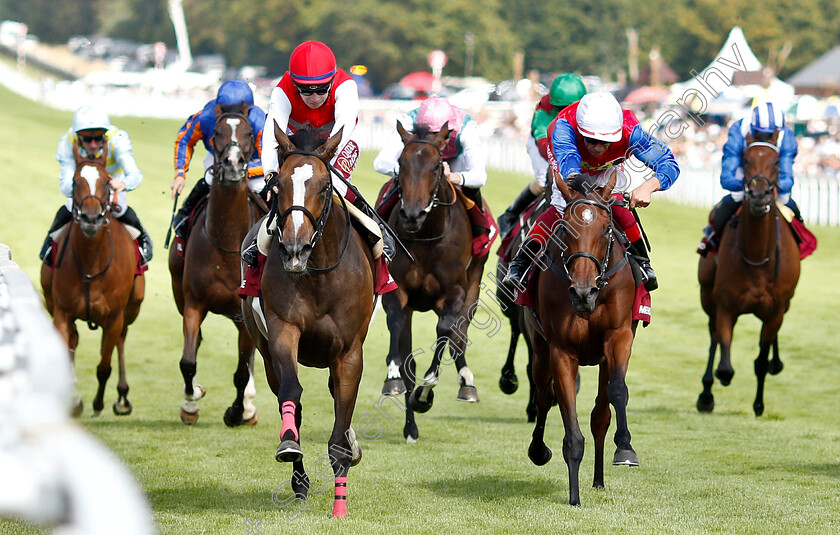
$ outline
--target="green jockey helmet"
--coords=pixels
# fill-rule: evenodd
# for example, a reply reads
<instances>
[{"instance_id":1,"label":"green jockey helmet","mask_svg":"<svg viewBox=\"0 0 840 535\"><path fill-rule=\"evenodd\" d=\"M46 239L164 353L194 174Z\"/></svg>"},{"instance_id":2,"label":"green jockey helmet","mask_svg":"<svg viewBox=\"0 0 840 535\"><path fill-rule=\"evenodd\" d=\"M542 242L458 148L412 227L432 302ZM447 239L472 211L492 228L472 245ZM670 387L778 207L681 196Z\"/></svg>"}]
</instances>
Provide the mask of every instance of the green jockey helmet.
<instances>
[{"instance_id":1,"label":"green jockey helmet","mask_svg":"<svg viewBox=\"0 0 840 535\"><path fill-rule=\"evenodd\" d=\"M551 104L556 107L564 107L574 103L581 99L587 92L583 82L579 75L572 73L563 73L555 78L552 83L549 92L549 99Z\"/></svg>"}]
</instances>

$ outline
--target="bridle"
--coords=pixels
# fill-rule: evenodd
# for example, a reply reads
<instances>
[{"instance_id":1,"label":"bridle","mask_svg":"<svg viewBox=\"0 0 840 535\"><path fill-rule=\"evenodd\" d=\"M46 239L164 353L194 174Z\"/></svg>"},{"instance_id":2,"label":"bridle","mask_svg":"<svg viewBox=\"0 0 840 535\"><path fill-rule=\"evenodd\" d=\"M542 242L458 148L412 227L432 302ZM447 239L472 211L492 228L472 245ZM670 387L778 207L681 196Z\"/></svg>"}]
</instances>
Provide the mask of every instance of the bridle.
<instances>
[{"instance_id":1,"label":"bridle","mask_svg":"<svg viewBox=\"0 0 840 535\"><path fill-rule=\"evenodd\" d=\"M332 176L330 176L329 185L324 191L324 207L321 213L317 218L303 205L292 205L279 214L278 195L272 195L271 205L266 222L266 229L269 234L275 236L279 246L283 247L280 237L287 218L295 211L301 212L310 222L315 230L308 243L313 250L323 233L332 208L334 187L332 183ZM350 218L344 197L339 195L341 202L346 214L345 221L345 238L338 259L332 266L325 268L317 268L307 267L307 271L320 274L327 273L335 269L340 263L348 248L350 240ZM339 173L325 158L313 152L298 150L294 150L283 154L278 167L281 168L289 156L296 155L309 156L317 158L324 164L330 174ZM272 231L270 225L276 216L277 224L276 229ZM265 188L273 188L276 183L276 179L267 184Z\"/></svg>"},{"instance_id":2,"label":"bridle","mask_svg":"<svg viewBox=\"0 0 840 535\"><path fill-rule=\"evenodd\" d=\"M772 180L763 173L757 173L749 177L744 183L744 190L745 198L753 199L755 197L751 193L750 186L756 181L761 181L765 183L768 189L774 192L774 199L777 192L778 184L778 180ZM753 267L759 267L764 265L770 261L771 253L769 253L760 261L753 261L749 259L740 244L740 232L736 236L736 247L740 254L744 262ZM775 144L761 141L757 141L749 144L745 149L744 153L752 147L767 147L779 154L779 149ZM780 231L778 217L778 211L775 215L776 233L776 243L775 250L777 258L780 256ZM772 201L763 207L763 214L769 213L772 208L774 203ZM778 261L776 264L776 277L778 277L780 267Z\"/></svg>"},{"instance_id":3,"label":"bridle","mask_svg":"<svg viewBox=\"0 0 840 535\"><path fill-rule=\"evenodd\" d=\"M437 144L431 141L423 139L416 139L406 142L403 151L411 144L417 143L430 145L435 148L438 156L438 161L435 167L437 174L434 189L430 200L427 206L421 210L428 215L436 206L447 207L452 206L456 203L458 198L452 183L448 182L453 195L452 202L441 201L439 195L440 189L444 181L443 157L440 149ZM400 236L407 241L422 242L428 242L437 241L443 238L447 233L449 227L451 216L447 211L447 218L443 230L440 235L430 238L413 238L409 236ZM398 175L394 180L397 191L400 196L400 202L402 205L402 192Z\"/></svg>"},{"instance_id":4,"label":"bridle","mask_svg":"<svg viewBox=\"0 0 840 535\"><path fill-rule=\"evenodd\" d=\"M607 249L603 260L598 259L595 255L587 251L580 251L572 254L567 257L565 252L568 247L561 247L560 255L562 262L562 271L552 262L550 266L554 272L563 278L566 283L571 284L572 280L569 271L571 263L578 258L586 258L595 263L598 273L595 280L598 291L602 290L607 285L610 278L616 273L628 262L626 254L623 256L622 260L610 269L608 269L615 238L614 234L611 205L623 202L612 199L606 203L584 198L571 201L566 207L567 214L576 206L583 205L592 206L606 211L610 218L610 223L607 227L606 233L608 241ZM563 227L565 222L561 222L559 229Z\"/></svg>"},{"instance_id":5,"label":"bridle","mask_svg":"<svg viewBox=\"0 0 840 535\"><path fill-rule=\"evenodd\" d=\"M225 155L229 153L233 148L239 148L243 156L243 164L240 170L243 177L247 177L248 165L253 147L254 136L253 129L250 130L248 147L249 145L250 149L247 153L243 150L243 146L239 143L234 131L232 134L230 142L225 145L218 151L214 144L214 154L213 173L214 177L226 182L236 182L239 180L226 180L221 171L225 160ZM244 124L250 125L247 117L241 113L233 112L228 112L220 115L216 120L217 126L223 119L234 117L242 120Z\"/></svg>"}]
</instances>

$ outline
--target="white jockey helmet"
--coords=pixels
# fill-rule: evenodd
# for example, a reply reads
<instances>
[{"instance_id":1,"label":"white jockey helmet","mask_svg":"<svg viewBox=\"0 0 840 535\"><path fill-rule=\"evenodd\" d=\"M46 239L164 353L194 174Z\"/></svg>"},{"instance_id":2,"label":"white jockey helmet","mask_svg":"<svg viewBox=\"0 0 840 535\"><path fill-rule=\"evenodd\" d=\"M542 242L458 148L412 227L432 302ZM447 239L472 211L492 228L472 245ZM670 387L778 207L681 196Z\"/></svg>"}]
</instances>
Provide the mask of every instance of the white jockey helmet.
<instances>
[{"instance_id":1,"label":"white jockey helmet","mask_svg":"<svg viewBox=\"0 0 840 535\"><path fill-rule=\"evenodd\" d=\"M86 105L77 109L74 115L73 123L72 127L74 132L84 131L82 130L100 129L109 130L111 126L108 114L100 108L90 105Z\"/></svg>"},{"instance_id":2,"label":"white jockey helmet","mask_svg":"<svg viewBox=\"0 0 840 535\"><path fill-rule=\"evenodd\" d=\"M609 92L595 92L584 95L581 99L576 112L576 118L578 125L578 130L582 136L608 142L616 142L622 139L623 112L616 98Z\"/></svg>"}]
</instances>

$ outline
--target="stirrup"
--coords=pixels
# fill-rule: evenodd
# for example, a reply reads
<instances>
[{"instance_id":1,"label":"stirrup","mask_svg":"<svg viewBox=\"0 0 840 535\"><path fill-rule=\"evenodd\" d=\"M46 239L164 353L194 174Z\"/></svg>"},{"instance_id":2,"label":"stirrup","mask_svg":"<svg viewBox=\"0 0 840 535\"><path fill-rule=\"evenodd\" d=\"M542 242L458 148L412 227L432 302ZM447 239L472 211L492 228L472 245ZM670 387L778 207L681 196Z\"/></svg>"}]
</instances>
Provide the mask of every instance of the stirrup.
<instances>
[{"instance_id":1,"label":"stirrup","mask_svg":"<svg viewBox=\"0 0 840 535\"><path fill-rule=\"evenodd\" d=\"M259 265L258 259L259 257L259 249L257 244L256 235L252 240L249 246L242 252L241 256L243 260L249 266L254 269L257 269Z\"/></svg>"}]
</instances>

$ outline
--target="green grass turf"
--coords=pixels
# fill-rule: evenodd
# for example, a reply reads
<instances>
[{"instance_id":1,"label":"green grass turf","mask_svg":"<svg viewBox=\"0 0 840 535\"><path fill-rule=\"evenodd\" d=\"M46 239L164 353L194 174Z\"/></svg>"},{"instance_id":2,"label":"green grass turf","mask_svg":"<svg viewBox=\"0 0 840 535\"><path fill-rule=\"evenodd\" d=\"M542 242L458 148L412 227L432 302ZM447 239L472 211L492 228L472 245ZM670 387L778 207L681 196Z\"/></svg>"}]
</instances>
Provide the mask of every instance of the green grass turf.
<instances>
[{"instance_id":1,"label":"green grass turf","mask_svg":"<svg viewBox=\"0 0 840 535\"><path fill-rule=\"evenodd\" d=\"M638 333L628 373L630 430L642 467L606 467L605 490L592 490L593 445L588 423L595 395L596 369L583 369L578 412L587 447L581 469L581 508L568 507L568 477L562 454L563 427L558 411L550 412L546 440L555 456L545 467L535 467L526 456L533 426L525 422L526 388L506 397L496 386L508 345L508 327L472 329L467 359L476 377L480 404L456 403L457 379L453 367L444 367L433 410L417 417L421 440L412 446L404 444L400 414L390 409L387 418L374 409L385 374L384 363L388 339L384 313L378 312L365 344L366 363L355 416L369 415L380 429L378 438L362 442L365 458L349 475L349 518L331 520L331 475L321 461L334 419L325 370L301 369L303 415L302 444L314 489L305 508L274 505L289 498L290 466L273 461L281 421L258 358L256 369L260 423L254 428L228 429L221 416L234 397L235 331L230 321L214 316L205 321L196 377L208 390L197 426L185 427L177 417L183 389L178 363L182 349L181 321L172 299L163 240L171 212L172 148L179 121L112 117L113 122L130 133L145 183L128 198L156 241L156 255L147 276L146 301L127 338L128 376L135 412L119 419L107 409L115 397L116 371L107 386L106 409L98 420L90 417L100 332L89 332L82 323L76 370L87 411L78 421L125 460L145 489L162 533L184 534L371 533L836 533L840 531L840 429L838 425L840 362L836 354L840 293L833 277L840 271L840 229L814 227L821 244L816 254L804 262L798 290L779 337L785 371L767 380L765 415L757 419L752 412L755 383L752 362L757 352L758 321L745 316L736 328L733 359L736 375L730 387L715 385L716 411L701 415L694 409L709 346L705 316L699 305L695 249L706 212L661 201L642 211L661 287L653 296L653 324ZM0 88L0 167L4 170L0 240L11 247L15 260L37 284L39 265L37 255L46 229L63 200L57 188L56 144L71 122L71 114L42 108ZM484 194L497 216L527 181L526 176L491 171ZM427 349L417 369L426 369L435 323L429 313L416 315L415 347ZM372 153L363 153L353 180L372 198L383 179L372 171ZM0 521L1 533L40 532L16 521ZM526 383L523 343L516 367L521 383ZM481 294L489 309L498 314L494 301ZM489 323L490 315L483 310L477 319ZM608 442L607 462L614 448Z\"/></svg>"}]
</instances>

